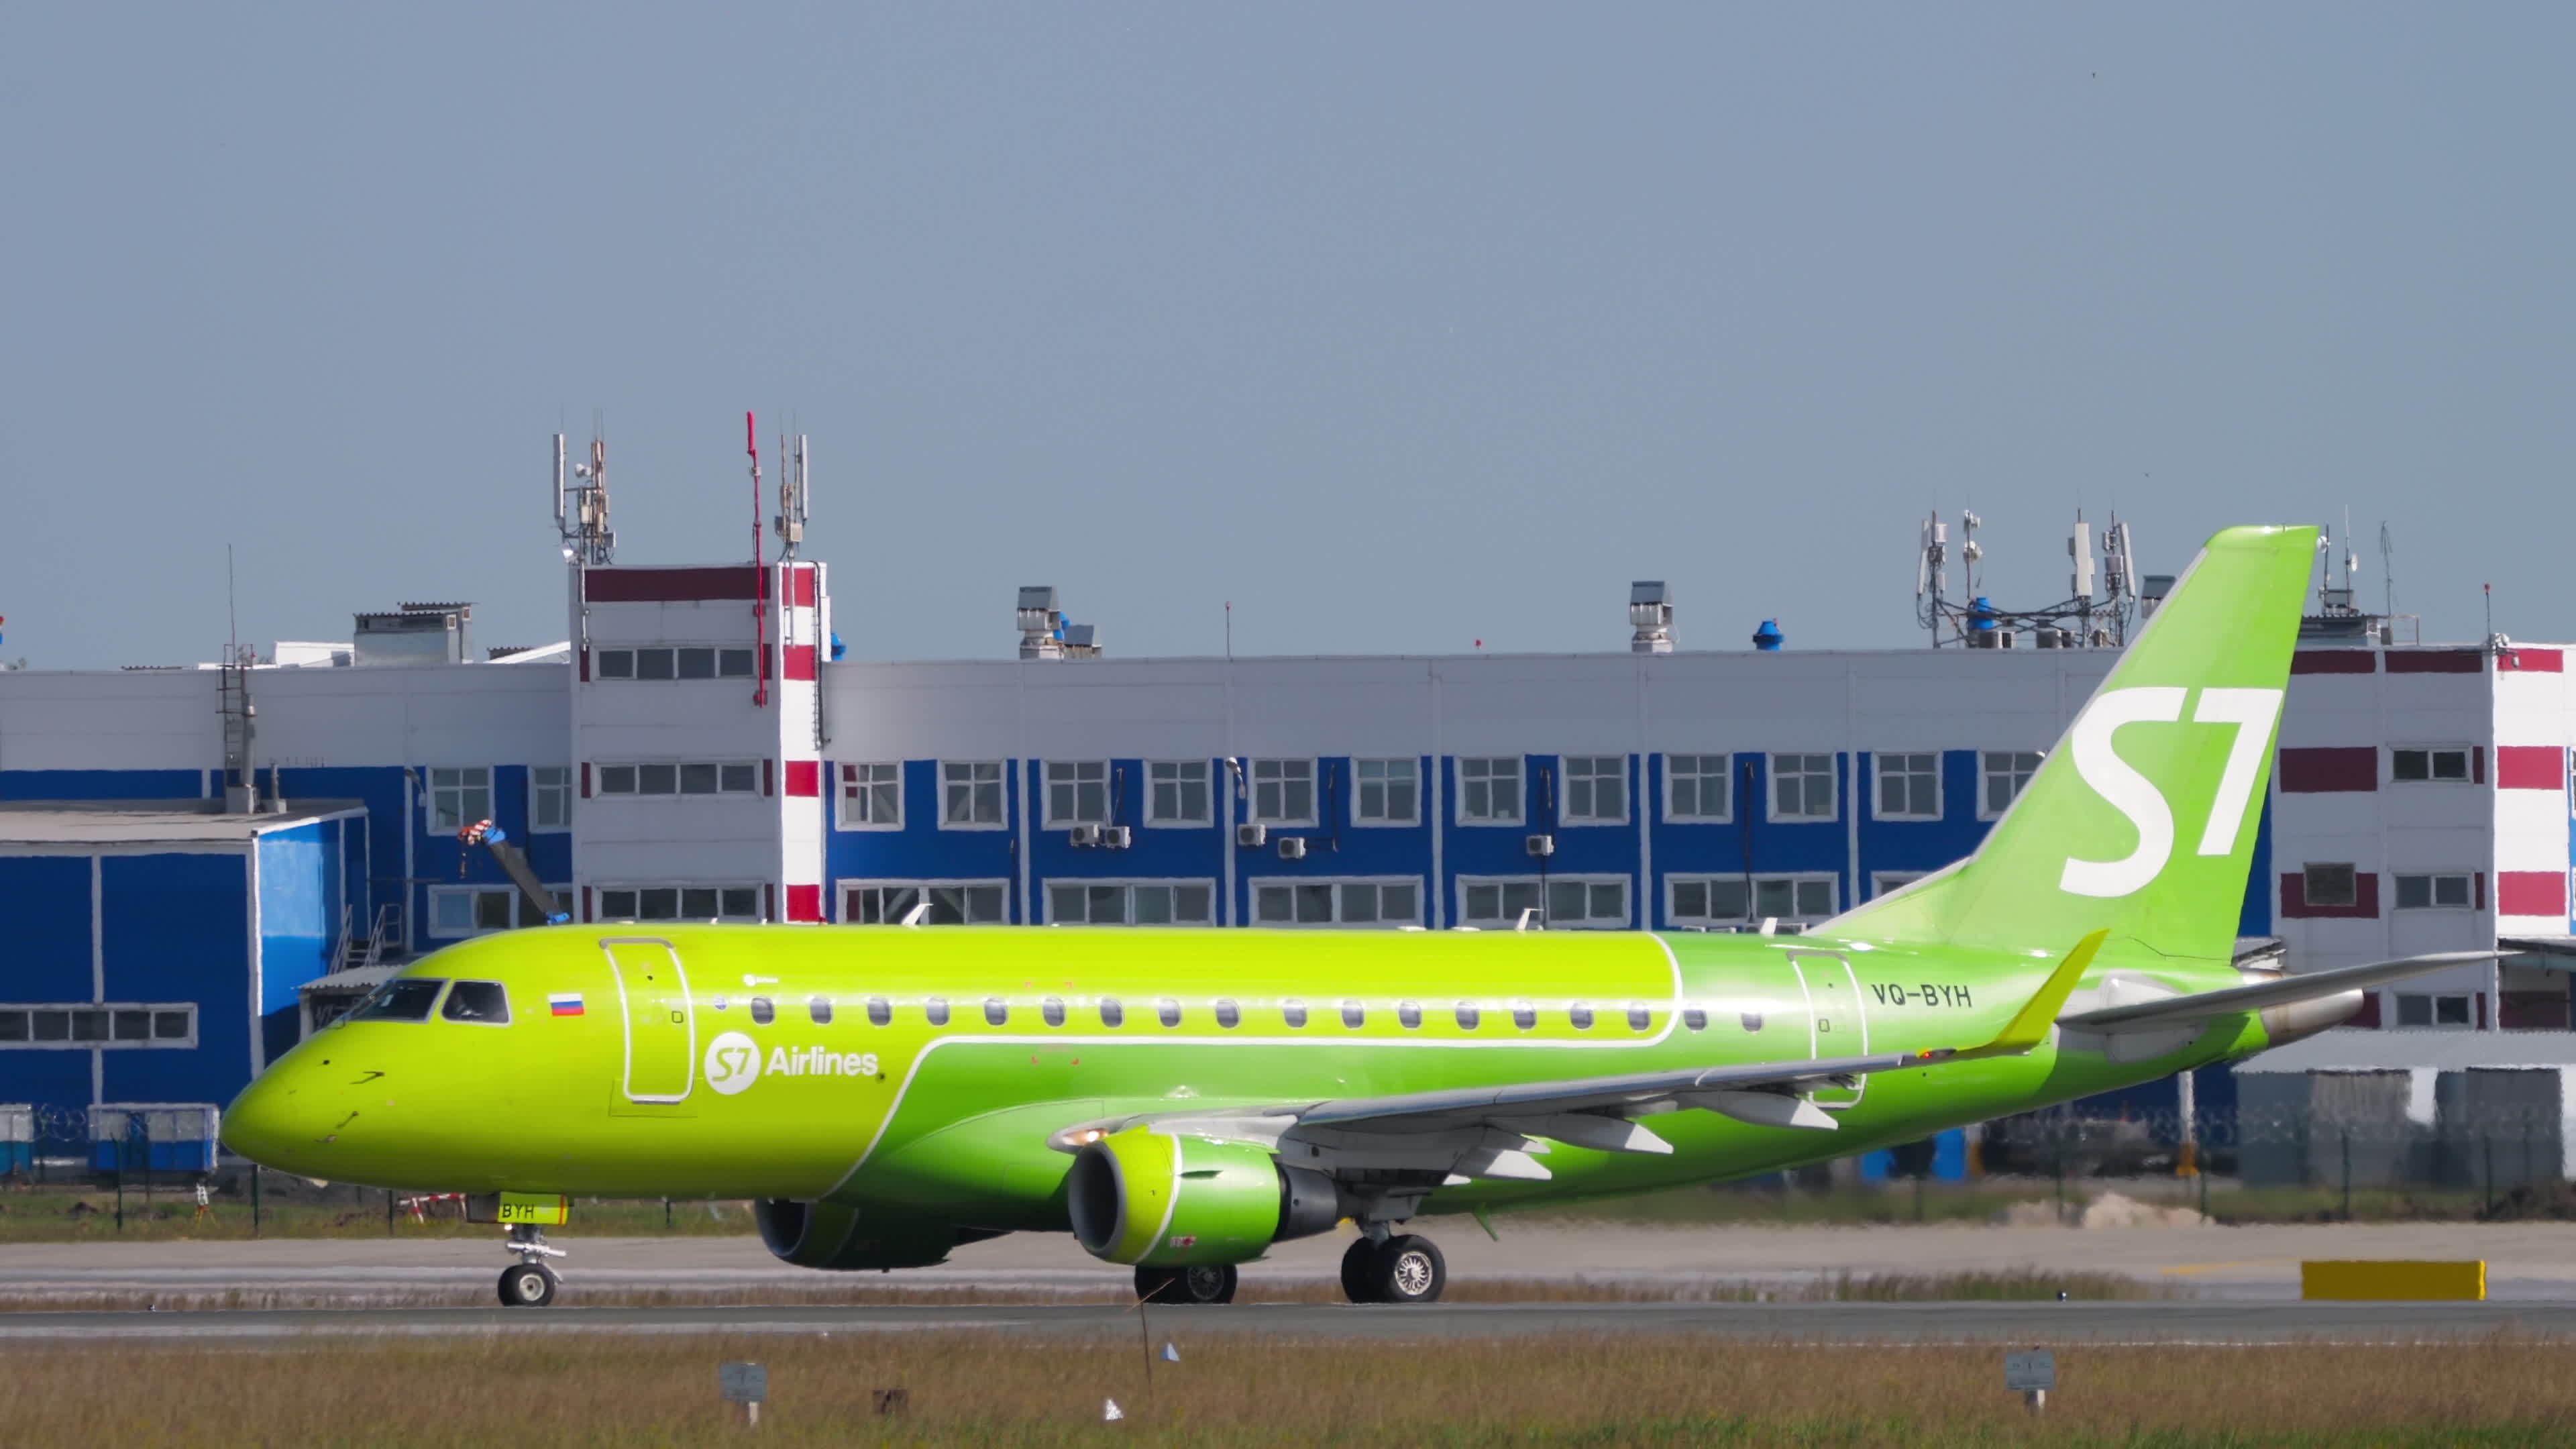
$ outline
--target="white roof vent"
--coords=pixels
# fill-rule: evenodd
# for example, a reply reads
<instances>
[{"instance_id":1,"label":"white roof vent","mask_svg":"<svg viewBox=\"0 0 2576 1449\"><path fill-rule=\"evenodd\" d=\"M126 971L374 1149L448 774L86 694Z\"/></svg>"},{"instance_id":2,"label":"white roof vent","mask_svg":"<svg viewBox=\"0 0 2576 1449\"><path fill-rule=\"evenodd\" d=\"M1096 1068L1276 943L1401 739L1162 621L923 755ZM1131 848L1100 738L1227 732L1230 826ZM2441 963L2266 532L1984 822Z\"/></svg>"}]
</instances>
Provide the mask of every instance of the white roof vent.
<instances>
[{"instance_id":1,"label":"white roof vent","mask_svg":"<svg viewBox=\"0 0 2576 1449\"><path fill-rule=\"evenodd\" d=\"M1634 631L1631 643L1632 652L1643 654L1670 654L1674 648L1672 632L1673 612L1672 593L1664 581L1632 581L1628 615Z\"/></svg>"}]
</instances>

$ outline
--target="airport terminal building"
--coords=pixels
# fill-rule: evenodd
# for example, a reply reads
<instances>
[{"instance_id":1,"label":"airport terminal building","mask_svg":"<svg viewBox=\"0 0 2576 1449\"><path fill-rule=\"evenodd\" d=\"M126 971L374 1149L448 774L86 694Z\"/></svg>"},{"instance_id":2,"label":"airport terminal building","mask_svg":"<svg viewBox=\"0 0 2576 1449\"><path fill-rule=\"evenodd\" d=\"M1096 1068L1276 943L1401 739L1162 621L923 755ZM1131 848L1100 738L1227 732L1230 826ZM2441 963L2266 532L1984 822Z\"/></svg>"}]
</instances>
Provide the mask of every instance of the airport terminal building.
<instances>
[{"instance_id":1,"label":"airport terminal building","mask_svg":"<svg viewBox=\"0 0 2576 1449\"><path fill-rule=\"evenodd\" d=\"M357 617L349 644L280 645L268 661L219 667L0 674L0 905L12 921L0 981L0 1100L74 1109L226 1101L257 1069L415 953L540 917L466 826L493 821L574 919L1255 926L1294 929L1796 930L1970 852L2110 666L2114 651L2004 632L1992 647L1862 651L1674 649L1668 604L1640 585L1634 632L1591 654L1113 659L1064 624L1049 590L1026 590L993 659L897 664L842 658L820 561L649 568L583 559L567 570L566 642L476 659L469 605L430 602ZM2576 1064L2562 948L2570 938L2571 710L2560 645L2404 646L2329 619L2298 651L2240 934L2298 971L2507 941L2526 954L2378 992L2356 1026L2302 1045L2360 1070L2407 1071L2411 1061Z\"/></svg>"}]
</instances>

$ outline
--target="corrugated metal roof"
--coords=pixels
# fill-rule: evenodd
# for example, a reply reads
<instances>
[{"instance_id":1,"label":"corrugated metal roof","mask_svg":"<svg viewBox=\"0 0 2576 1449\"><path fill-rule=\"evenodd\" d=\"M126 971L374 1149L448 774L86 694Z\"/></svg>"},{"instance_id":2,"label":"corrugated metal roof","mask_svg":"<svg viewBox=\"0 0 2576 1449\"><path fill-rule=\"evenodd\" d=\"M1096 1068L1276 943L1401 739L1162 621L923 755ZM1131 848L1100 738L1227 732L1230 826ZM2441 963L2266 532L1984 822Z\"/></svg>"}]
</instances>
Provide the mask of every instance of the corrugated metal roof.
<instances>
[{"instance_id":1,"label":"corrugated metal roof","mask_svg":"<svg viewBox=\"0 0 2576 1449\"><path fill-rule=\"evenodd\" d=\"M261 834L363 811L363 801L333 799L288 801L284 812L249 815L222 813L220 801L61 801L0 803L0 843L89 845L146 842L246 842Z\"/></svg>"}]
</instances>

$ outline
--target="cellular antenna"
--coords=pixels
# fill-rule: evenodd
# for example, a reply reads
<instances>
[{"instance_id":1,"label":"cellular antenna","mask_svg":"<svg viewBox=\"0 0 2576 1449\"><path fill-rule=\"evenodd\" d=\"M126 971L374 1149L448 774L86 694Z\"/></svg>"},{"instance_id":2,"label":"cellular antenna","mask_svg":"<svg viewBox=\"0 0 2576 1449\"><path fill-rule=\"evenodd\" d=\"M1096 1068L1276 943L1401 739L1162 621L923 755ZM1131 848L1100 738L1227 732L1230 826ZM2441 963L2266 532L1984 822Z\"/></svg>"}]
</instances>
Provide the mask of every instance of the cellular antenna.
<instances>
[{"instance_id":1,"label":"cellular antenna","mask_svg":"<svg viewBox=\"0 0 2576 1449\"><path fill-rule=\"evenodd\" d=\"M807 470L808 442L807 436L800 433L790 439L783 433L780 440L781 458L778 511L773 520L773 527L782 544L782 556L791 561L799 557L808 516Z\"/></svg>"},{"instance_id":2,"label":"cellular antenna","mask_svg":"<svg viewBox=\"0 0 2576 1449\"><path fill-rule=\"evenodd\" d=\"M572 463L567 476L568 449L565 435L559 432L553 436L553 486L555 515L565 563L578 567L604 566L613 558L614 535L609 528L609 497L605 474L605 435L596 416L587 461Z\"/></svg>"}]
</instances>

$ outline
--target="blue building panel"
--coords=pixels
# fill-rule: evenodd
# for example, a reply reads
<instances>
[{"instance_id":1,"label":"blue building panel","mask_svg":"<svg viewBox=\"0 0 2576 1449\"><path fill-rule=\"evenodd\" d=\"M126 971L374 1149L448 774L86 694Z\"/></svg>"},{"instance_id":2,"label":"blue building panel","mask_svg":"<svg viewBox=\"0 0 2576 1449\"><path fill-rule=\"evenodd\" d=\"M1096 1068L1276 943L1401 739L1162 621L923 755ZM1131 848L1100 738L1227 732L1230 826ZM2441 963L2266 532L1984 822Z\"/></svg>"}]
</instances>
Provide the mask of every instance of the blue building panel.
<instances>
[{"instance_id":1,"label":"blue building panel","mask_svg":"<svg viewBox=\"0 0 2576 1449\"><path fill-rule=\"evenodd\" d=\"M190 769L74 770L0 770L0 801L143 800L197 799L208 793L206 772Z\"/></svg>"},{"instance_id":2,"label":"blue building panel","mask_svg":"<svg viewBox=\"0 0 2576 1449\"><path fill-rule=\"evenodd\" d=\"M1009 883L1010 919L1017 924L1033 920L1017 897L1018 861L1017 826L1022 770L1005 768L1003 822L997 827L943 828L938 760L902 761L903 802L900 829L839 829L836 810L838 763L825 761L825 777L836 784L825 791L822 806L826 811L825 866L828 918L842 919L839 885L844 881L1001 880Z\"/></svg>"},{"instance_id":3,"label":"blue building panel","mask_svg":"<svg viewBox=\"0 0 2576 1449\"><path fill-rule=\"evenodd\" d=\"M107 856L101 860L105 997L110 1000L196 1003L198 1036L195 1050L157 1048L101 1050L103 1098L110 1101L227 1102L253 1075L249 864L245 850ZM87 1081L82 1082L79 1100L89 1101Z\"/></svg>"},{"instance_id":4,"label":"blue building panel","mask_svg":"<svg viewBox=\"0 0 2576 1449\"><path fill-rule=\"evenodd\" d=\"M92 902L92 858L86 854L0 857L0 900L9 903L6 954L0 958L0 999L23 1002L79 1002L93 999Z\"/></svg>"},{"instance_id":5,"label":"blue building panel","mask_svg":"<svg viewBox=\"0 0 2576 1449\"><path fill-rule=\"evenodd\" d=\"M258 853L259 993L263 1060L282 1054L296 1042L299 1030L297 988L329 971L341 919L340 836L344 820L330 819L261 834L254 845Z\"/></svg>"}]
</instances>

